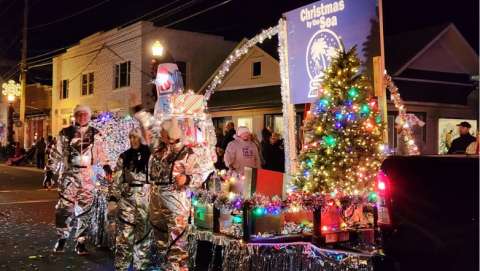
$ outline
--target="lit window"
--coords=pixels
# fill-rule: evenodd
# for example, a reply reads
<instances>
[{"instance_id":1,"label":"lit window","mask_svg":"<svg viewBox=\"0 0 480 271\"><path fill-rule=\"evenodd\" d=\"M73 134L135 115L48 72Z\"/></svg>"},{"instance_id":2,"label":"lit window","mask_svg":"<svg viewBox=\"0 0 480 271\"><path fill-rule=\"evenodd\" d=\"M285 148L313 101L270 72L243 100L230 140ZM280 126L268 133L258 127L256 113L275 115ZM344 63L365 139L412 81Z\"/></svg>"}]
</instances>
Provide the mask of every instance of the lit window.
<instances>
[{"instance_id":1,"label":"lit window","mask_svg":"<svg viewBox=\"0 0 480 271\"><path fill-rule=\"evenodd\" d=\"M237 127L244 126L248 128L249 128L250 131L253 132L253 119L250 117L241 117L237 119Z\"/></svg>"}]
</instances>

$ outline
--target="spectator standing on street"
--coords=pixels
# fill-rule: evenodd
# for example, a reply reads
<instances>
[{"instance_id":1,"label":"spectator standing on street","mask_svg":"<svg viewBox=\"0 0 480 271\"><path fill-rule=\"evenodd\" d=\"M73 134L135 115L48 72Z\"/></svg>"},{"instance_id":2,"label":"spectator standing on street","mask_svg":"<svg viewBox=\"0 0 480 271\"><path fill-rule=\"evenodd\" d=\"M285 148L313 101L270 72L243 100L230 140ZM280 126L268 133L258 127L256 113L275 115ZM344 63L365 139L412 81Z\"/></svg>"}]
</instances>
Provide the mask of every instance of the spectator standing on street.
<instances>
[{"instance_id":1,"label":"spectator standing on street","mask_svg":"<svg viewBox=\"0 0 480 271\"><path fill-rule=\"evenodd\" d=\"M280 139L280 135L277 133L273 133L270 138L269 143L262 146L262 154L265 160L265 164L264 169L281 172L284 172L285 168L284 166L285 162L285 155L284 151L283 140Z\"/></svg>"},{"instance_id":2,"label":"spectator standing on street","mask_svg":"<svg viewBox=\"0 0 480 271\"><path fill-rule=\"evenodd\" d=\"M53 186L53 172L48 165L51 161L49 158L52 151L55 147L56 141L56 139L51 136L48 136L47 141L46 153L47 159L47 164L44 169L45 173L44 179L43 182L43 187L49 189Z\"/></svg>"},{"instance_id":3,"label":"spectator standing on street","mask_svg":"<svg viewBox=\"0 0 480 271\"><path fill-rule=\"evenodd\" d=\"M46 145L45 140L42 136L37 142L35 145L36 151L36 162L37 168L43 169L45 166L45 155Z\"/></svg>"},{"instance_id":4,"label":"spectator standing on street","mask_svg":"<svg viewBox=\"0 0 480 271\"><path fill-rule=\"evenodd\" d=\"M267 148L270 144L270 138L272 135L272 133L270 129L269 128L265 128L263 129L262 130L262 135L261 148L261 152L263 159L262 163L262 167L265 168L264 165L265 167L265 158L263 152L264 149Z\"/></svg>"},{"instance_id":5,"label":"spectator standing on street","mask_svg":"<svg viewBox=\"0 0 480 271\"><path fill-rule=\"evenodd\" d=\"M236 133L233 122L228 122L225 128L225 134L223 138L222 143L220 147L225 151L229 143L234 140L234 137Z\"/></svg>"},{"instance_id":6,"label":"spectator standing on street","mask_svg":"<svg viewBox=\"0 0 480 271\"><path fill-rule=\"evenodd\" d=\"M228 145L226 149L224 158L226 166L230 169L240 174L244 174L244 167L261 168L260 158L257 147L251 140L251 134L248 128L243 126L239 126L236 133L235 140L231 141Z\"/></svg>"},{"instance_id":7,"label":"spectator standing on street","mask_svg":"<svg viewBox=\"0 0 480 271\"><path fill-rule=\"evenodd\" d=\"M220 129L222 128L216 128L216 136L217 142L215 147L217 156L217 160L214 165L216 169L223 170L221 169L226 169L226 167L224 161L224 154L225 150L221 148L224 139L224 135L222 130Z\"/></svg>"},{"instance_id":8,"label":"spectator standing on street","mask_svg":"<svg viewBox=\"0 0 480 271\"><path fill-rule=\"evenodd\" d=\"M265 161L262 155L262 151L261 144L256 134L255 133L251 133L251 141L256 145L258 154L259 154L261 166L263 167L265 163Z\"/></svg>"},{"instance_id":9,"label":"spectator standing on street","mask_svg":"<svg viewBox=\"0 0 480 271\"><path fill-rule=\"evenodd\" d=\"M466 152L467 147L472 143L476 141L476 137L475 137L471 135L469 129L470 131L471 125L467 122L466 121L459 123L457 126L459 131L460 137L457 138L453 140L450 147L448 151L448 154L465 154Z\"/></svg>"}]
</instances>

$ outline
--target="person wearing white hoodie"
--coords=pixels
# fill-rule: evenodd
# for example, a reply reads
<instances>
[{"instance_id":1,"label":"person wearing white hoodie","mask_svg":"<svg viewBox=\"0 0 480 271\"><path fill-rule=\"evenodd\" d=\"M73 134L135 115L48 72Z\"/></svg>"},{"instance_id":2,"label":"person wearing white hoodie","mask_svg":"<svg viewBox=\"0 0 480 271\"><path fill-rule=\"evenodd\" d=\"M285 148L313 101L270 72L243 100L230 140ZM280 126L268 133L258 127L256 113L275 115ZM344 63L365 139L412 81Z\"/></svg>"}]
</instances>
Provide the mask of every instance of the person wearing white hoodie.
<instances>
[{"instance_id":1,"label":"person wearing white hoodie","mask_svg":"<svg viewBox=\"0 0 480 271\"><path fill-rule=\"evenodd\" d=\"M261 168L261 161L258 149L255 143L251 141L251 135L250 131L247 127L239 126L236 132L235 140L229 143L227 146L224 157L225 163L228 168L238 173L239 174L243 175L245 167L257 168Z\"/></svg>"}]
</instances>

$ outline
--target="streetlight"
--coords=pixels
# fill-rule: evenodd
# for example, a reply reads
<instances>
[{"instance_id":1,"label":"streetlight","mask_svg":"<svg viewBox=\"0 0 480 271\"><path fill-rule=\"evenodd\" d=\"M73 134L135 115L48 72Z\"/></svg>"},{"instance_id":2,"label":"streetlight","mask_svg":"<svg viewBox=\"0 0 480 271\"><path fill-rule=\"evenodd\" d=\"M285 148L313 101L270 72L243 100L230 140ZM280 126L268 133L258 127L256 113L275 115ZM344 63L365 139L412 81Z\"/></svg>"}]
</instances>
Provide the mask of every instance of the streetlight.
<instances>
[{"instance_id":1,"label":"streetlight","mask_svg":"<svg viewBox=\"0 0 480 271\"><path fill-rule=\"evenodd\" d=\"M160 60L163 56L165 51L164 47L160 41L157 40L152 44L151 49L152 58L151 63L151 72L152 82L156 82L155 81L157 73L157 70ZM157 96L156 86L155 83L152 86L152 94L154 98L155 96L155 101L158 97Z\"/></svg>"},{"instance_id":2,"label":"streetlight","mask_svg":"<svg viewBox=\"0 0 480 271\"><path fill-rule=\"evenodd\" d=\"M21 85L17 83L13 80L9 80L7 83L3 83L2 86L2 95L7 96L8 104L9 102L8 118L7 139L7 140L9 144L13 144L14 140L13 139L14 130L13 132L13 116L14 110L13 103L15 99L15 97L19 97L21 94Z\"/></svg>"},{"instance_id":3,"label":"streetlight","mask_svg":"<svg viewBox=\"0 0 480 271\"><path fill-rule=\"evenodd\" d=\"M159 57L163 56L164 50L164 48L162 44L158 40L154 42L151 48L152 54L155 57Z\"/></svg>"}]
</instances>

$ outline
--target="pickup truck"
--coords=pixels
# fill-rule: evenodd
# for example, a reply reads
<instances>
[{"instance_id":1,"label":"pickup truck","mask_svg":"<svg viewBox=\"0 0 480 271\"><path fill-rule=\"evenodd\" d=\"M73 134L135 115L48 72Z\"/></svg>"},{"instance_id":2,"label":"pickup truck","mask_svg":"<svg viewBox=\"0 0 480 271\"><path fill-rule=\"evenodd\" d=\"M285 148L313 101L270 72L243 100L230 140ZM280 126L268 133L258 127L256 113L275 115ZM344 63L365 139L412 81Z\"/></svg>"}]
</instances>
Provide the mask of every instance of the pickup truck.
<instances>
[{"instance_id":1,"label":"pickup truck","mask_svg":"<svg viewBox=\"0 0 480 271\"><path fill-rule=\"evenodd\" d=\"M446 156L393 156L386 159L382 165L382 170L388 178L387 196L389 220L388 224L379 224L381 228L382 244L385 257L384 265L374 270L405 271L424 270L447 271L479 271L479 156L448 155Z\"/></svg>"}]
</instances>

